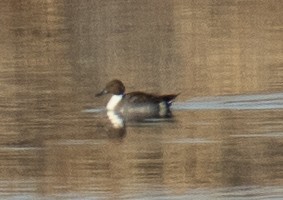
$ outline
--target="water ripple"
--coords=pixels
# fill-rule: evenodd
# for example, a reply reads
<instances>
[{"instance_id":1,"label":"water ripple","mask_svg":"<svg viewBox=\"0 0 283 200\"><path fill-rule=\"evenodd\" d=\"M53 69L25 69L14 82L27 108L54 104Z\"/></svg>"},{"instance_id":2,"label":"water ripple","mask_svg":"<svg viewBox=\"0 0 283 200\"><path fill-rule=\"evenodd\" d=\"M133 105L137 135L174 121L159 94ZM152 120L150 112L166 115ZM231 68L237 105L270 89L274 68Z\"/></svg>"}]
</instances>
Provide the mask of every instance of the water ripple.
<instances>
[{"instance_id":1,"label":"water ripple","mask_svg":"<svg viewBox=\"0 0 283 200\"><path fill-rule=\"evenodd\" d=\"M271 94L266 94L244 95L223 96L217 97L209 97L195 98L189 101L185 102L176 102L172 108L176 110L189 110L212 109L226 109L245 110L262 109L266 110L273 109L283 109L283 93L273 93Z\"/></svg>"}]
</instances>

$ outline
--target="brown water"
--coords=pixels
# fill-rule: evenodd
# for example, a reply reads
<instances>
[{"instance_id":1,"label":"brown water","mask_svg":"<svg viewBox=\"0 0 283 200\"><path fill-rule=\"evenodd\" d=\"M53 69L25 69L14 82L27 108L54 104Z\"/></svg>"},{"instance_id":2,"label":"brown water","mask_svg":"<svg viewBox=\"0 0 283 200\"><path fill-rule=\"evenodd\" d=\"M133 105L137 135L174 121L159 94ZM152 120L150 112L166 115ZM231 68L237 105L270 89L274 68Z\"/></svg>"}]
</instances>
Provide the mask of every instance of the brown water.
<instances>
[{"instance_id":1,"label":"brown water","mask_svg":"<svg viewBox=\"0 0 283 200\"><path fill-rule=\"evenodd\" d=\"M283 2L279 0L260 1L256 0L215 1L211 0L170 1L156 0L149 1L139 0L75 1L59 0L37 1L1 0L0 5L0 139L0 199L279 199L283 199L283 57L282 52L283 36ZM182 92L173 107L174 118L165 121L153 120L142 123L127 123L123 129L115 129L102 110L109 97L98 99L93 96L112 78L120 78L125 84L128 91L140 90L150 92L167 93Z\"/></svg>"}]
</instances>

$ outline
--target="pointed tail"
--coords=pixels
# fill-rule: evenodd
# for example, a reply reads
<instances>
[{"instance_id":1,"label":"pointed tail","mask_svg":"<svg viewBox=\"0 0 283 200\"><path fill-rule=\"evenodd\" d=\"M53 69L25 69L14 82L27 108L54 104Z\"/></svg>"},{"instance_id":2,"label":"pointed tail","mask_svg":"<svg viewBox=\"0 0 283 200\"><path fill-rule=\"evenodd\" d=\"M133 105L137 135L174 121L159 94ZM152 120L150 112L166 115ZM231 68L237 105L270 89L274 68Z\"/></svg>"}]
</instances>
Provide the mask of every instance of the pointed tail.
<instances>
[{"instance_id":1,"label":"pointed tail","mask_svg":"<svg viewBox=\"0 0 283 200\"><path fill-rule=\"evenodd\" d=\"M174 94L164 95L160 97L164 100L162 101L166 101L169 105L171 105L174 99L179 95L181 94L179 92L178 94Z\"/></svg>"}]
</instances>

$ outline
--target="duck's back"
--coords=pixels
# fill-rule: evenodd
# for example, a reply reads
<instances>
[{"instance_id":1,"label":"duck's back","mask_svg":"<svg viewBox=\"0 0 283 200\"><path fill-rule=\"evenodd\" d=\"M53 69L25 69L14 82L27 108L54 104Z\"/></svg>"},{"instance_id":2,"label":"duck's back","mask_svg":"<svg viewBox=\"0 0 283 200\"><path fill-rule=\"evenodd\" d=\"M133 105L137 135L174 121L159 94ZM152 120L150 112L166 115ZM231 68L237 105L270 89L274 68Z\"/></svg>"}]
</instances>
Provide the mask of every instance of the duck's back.
<instances>
[{"instance_id":1,"label":"duck's back","mask_svg":"<svg viewBox=\"0 0 283 200\"><path fill-rule=\"evenodd\" d=\"M130 103L142 103L146 102L155 103L159 103L163 101L168 102L166 103L171 103L178 95L178 94L160 95L161 96L148 93L140 92L133 92L125 94L125 100L126 100Z\"/></svg>"}]
</instances>

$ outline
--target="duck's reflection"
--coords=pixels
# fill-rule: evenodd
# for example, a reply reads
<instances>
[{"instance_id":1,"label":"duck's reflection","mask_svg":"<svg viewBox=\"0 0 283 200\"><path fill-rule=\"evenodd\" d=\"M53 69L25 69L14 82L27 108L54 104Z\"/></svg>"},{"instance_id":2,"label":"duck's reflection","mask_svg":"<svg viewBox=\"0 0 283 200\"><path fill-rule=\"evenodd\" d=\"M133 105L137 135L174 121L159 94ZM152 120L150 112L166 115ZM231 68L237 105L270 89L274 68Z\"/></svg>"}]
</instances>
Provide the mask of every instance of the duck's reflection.
<instances>
[{"instance_id":1,"label":"duck's reflection","mask_svg":"<svg viewBox=\"0 0 283 200\"><path fill-rule=\"evenodd\" d=\"M140 123L144 124L151 123L149 124L156 123L172 121L173 117L173 115L167 116L166 118L164 117L157 117L147 116L142 116L136 117L138 116L132 116L126 115L126 116L121 113L113 111L107 111L107 115L113 129L116 130L122 129L126 129L126 124L129 123L134 123L132 124Z\"/></svg>"},{"instance_id":2,"label":"duck's reflection","mask_svg":"<svg viewBox=\"0 0 283 200\"><path fill-rule=\"evenodd\" d=\"M118 113L113 111L107 111L107 115L109 120L111 123L112 129L108 131L108 137L113 138L124 138L126 134L126 130L125 121L123 117Z\"/></svg>"},{"instance_id":3,"label":"duck's reflection","mask_svg":"<svg viewBox=\"0 0 283 200\"><path fill-rule=\"evenodd\" d=\"M118 129L125 128L125 121L122 116L118 113L113 111L107 111L107 115L109 119L113 126L113 128Z\"/></svg>"}]
</instances>

